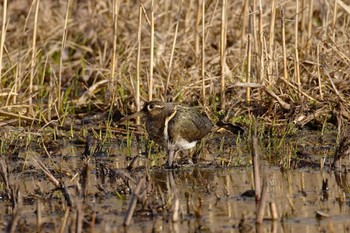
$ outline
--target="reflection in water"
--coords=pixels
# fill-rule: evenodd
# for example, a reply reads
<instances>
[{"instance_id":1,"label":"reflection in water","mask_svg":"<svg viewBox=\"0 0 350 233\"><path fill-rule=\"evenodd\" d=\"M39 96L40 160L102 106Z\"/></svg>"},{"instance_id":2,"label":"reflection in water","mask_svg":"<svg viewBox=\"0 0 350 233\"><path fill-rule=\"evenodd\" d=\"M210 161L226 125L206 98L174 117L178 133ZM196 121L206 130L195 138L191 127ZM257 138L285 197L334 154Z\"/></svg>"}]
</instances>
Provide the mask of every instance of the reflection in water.
<instances>
[{"instance_id":1,"label":"reflection in water","mask_svg":"<svg viewBox=\"0 0 350 233\"><path fill-rule=\"evenodd\" d=\"M268 178L268 202L273 201L276 205L279 218L277 221L266 220L260 225L255 225L255 212L256 208L254 198L241 196L244 192L252 188L252 173L250 168L241 168L235 167L230 169L185 167L173 170L154 167L150 169L141 168L131 171L116 169L110 171L106 170L105 181L101 182L102 167L99 174L93 169L91 173L89 186L84 205L85 217L84 222L89 222L92 215L96 221L94 228L97 232L101 231L110 232L121 226L130 202L130 194L140 177L145 177L148 189L146 198L138 202L127 232L250 232L318 232L322 231L330 232L330 225L336 233L350 227L348 221L350 209L348 205L349 191L349 174L335 173L328 173L312 170L304 170L281 172L278 168L265 166L262 171ZM23 177L21 192L27 200L39 192L50 193L54 187L48 185L47 180L39 176L35 177L31 174ZM61 209L60 199L51 197L50 202L42 201L42 215L47 216L45 220L50 221L44 226L52 226L62 220L64 213ZM22 217L26 219L26 224L34 229L36 220L32 204L25 204L23 208ZM68 179L65 182L75 202L74 181ZM321 211L329 215L328 219L316 220L315 211ZM0 201L0 208L6 209L10 203ZM270 218L268 209L264 217ZM52 230L52 228L47 228L43 230ZM73 211L70 218L74 217ZM3 220L5 216L0 214Z\"/></svg>"},{"instance_id":2,"label":"reflection in water","mask_svg":"<svg viewBox=\"0 0 350 233\"><path fill-rule=\"evenodd\" d=\"M255 203L254 198L244 198L240 195L251 188L251 173L250 169L237 168L224 170L220 169L213 169L184 168L177 170L154 169L150 171L150 181L169 197L172 197L172 205L178 199L180 204L179 221L173 222L171 218L174 209L169 213L169 217L162 218L169 224L162 225L162 230L168 229L173 232L215 232L219 231L230 232L246 232L250 229L257 232L295 232L307 230L311 232L317 232L321 229L328 229L327 225L315 219L315 211L326 208L331 217L330 221L343 221L341 217L337 217L340 210L336 204L335 197L337 184L330 174L324 174L320 172L306 171L292 171L288 173L282 173L277 169L265 169L264 171L269 178L269 200L275 202L279 215L283 217L277 221L267 221L259 226L255 224ZM329 176L327 189L328 199L324 195L325 176ZM340 224L340 228L344 227L346 223ZM266 217L269 218L268 210Z\"/></svg>"}]
</instances>

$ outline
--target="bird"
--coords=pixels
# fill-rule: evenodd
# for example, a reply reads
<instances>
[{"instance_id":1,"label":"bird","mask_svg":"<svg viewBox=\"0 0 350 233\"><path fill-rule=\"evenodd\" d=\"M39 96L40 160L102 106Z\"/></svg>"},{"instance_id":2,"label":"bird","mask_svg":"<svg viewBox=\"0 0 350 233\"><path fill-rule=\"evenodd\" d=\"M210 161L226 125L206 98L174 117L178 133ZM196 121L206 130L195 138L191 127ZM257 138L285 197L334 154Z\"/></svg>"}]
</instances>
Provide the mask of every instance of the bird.
<instances>
[{"instance_id":1,"label":"bird","mask_svg":"<svg viewBox=\"0 0 350 233\"><path fill-rule=\"evenodd\" d=\"M155 142L167 150L167 161L166 166L170 168L174 167L173 163L175 156L178 151L187 150L194 147L196 143L212 131L214 125L210 119L205 115L199 112L193 107L186 106L180 103L173 102L152 101L146 102L141 110L131 115L125 117L120 120L121 122L140 116L144 116L145 120L146 130L151 140L155 141Z\"/></svg>"}]
</instances>

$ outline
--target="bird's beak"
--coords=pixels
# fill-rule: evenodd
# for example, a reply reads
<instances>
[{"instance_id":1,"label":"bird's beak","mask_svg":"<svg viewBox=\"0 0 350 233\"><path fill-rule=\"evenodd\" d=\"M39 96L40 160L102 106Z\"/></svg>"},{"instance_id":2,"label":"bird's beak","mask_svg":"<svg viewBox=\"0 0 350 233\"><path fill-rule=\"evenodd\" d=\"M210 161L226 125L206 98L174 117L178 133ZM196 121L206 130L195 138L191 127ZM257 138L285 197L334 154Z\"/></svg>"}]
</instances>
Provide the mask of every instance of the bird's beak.
<instances>
[{"instance_id":1,"label":"bird's beak","mask_svg":"<svg viewBox=\"0 0 350 233\"><path fill-rule=\"evenodd\" d=\"M138 112L132 114L124 117L121 119L120 119L118 123L121 123L131 119L133 119L144 114L143 113L142 111L138 111Z\"/></svg>"}]
</instances>

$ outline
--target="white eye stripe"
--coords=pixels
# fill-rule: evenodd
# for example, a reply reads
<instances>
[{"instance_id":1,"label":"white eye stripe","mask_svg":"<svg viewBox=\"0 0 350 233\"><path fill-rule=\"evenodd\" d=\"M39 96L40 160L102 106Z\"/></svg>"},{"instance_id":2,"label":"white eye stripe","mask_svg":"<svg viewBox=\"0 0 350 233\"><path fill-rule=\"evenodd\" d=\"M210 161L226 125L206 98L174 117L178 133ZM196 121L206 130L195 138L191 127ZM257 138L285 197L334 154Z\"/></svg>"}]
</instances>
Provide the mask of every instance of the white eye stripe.
<instances>
[{"instance_id":1,"label":"white eye stripe","mask_svg":"<svg viewBox=\"0 0 350 233\"><path fill-rule=\"evenodd\" d=\"M155 104L154 103L150 103L152 104L147 105L147 110L150 111L151 111L156 108L160 109L164 108L164 106Z\"/></svg>"}]
</instances>

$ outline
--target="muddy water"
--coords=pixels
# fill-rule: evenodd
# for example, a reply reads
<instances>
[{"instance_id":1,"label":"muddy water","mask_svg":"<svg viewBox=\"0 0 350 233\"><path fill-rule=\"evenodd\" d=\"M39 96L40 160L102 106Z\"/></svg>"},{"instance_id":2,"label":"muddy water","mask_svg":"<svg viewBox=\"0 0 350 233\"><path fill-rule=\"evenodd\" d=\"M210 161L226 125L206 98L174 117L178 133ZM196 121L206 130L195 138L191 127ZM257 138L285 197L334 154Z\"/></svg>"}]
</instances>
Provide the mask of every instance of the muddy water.
<instances>
[{"instance_id":1,"label":"muddy water","mask_svg":"<svg viewBox=\"0 0 350 233\"><path fill-rule=\"evenodd\" d=\"M148 169L149 179L148 183L155 190L152 194L158 198L149 197L151 208L137 206L130 225L127 232L240 232L244 228L244 232L255 231L255 212L256 208L254 198L241 196L244 192L252 188L252 172L250 168L243 168L235 167L228 169L206 168L194 168L189 167L171 171L160 168ZM268 201L276 204L279 217L277 221L268 220L270 210L266 210L266 219L261 227L266 232L332 232L342 232L350 229L350 216L347 177L309 169L282 173L278 168L264 166L263 171L267 178L268 184ZM87 229L92 213L96 215L95 232L113 232L117 229L122 229L122 223L130 201L130 195L121 198L111 192L107 194L100 194L95 188L91 187L85 204L86 212ZM63 216L62 204L54 200L48 201L42 200L43 210L44 231L57 231L62 222ZM20 218L26 223L26 230L36 229L36 201L25 195L27 201L21 208ZM172 209L166 210L164 205L171 205L174 195L180 199L180 220L174 224L171 220ZM43 190L51 185L44 179L34 180L29 178L23 183L27 193L36 193L31 189L33 182ZM321 220L316 217L316 211L321 211L330 216ZM328 178L328 193L322 192L322 182ZM9 209L7 202L0 202L0 209ZM9 220L8 214L2 213L2 219ZM240 226L241 219L245 219L244 224ZM170 203L166 203L166 199L170 199ZM73 210L70 217L74 217ZM90 186L94 186L93 181ZM142 173L141 169L138 173Z\"/></svg>"},{"instance_id":2,"label":"muddy water","mask_svg":"<svg viewBox=\"0 0 350 233\"><path fill-rule=\"evenodd\" d=\"M129 230L134 232L143 231L149 232L154 231L159 232L163 231L184 232L239 232L242 228L238 227L242 217L246 218L244 229L255 229L255 202L253 198L241 197L243 193L251 188L251 169L233 168L231 169L187 169L180 172L155 172L152 176L160 186L177 193L180 198L181 220L177 223L166 222L160 217L143 219L140 214L136 214ZM323 230L329 233L333 228L335 232L342 232L350 227L349 214L349 208L347 203L340 204L338 200L343 192L337 183L334 175L315 171L297 171L282 173L277 168L264 168L268 180L269 188L268 201L276 204L280 219L275 222L266 220L262 227L267 232L319 232ZM329 190L326 195L321 192L323 179L328 179ZM320 220L316 218L315 211L322 211L331 217ZM190 193L190 206L188 210L186 194ZM266 215L268 219L269 214L267 209Z\"/></svg>"},{"instance_id":3,"label":"muddy water","mask_svg":"<svg viewBox=\"0 0 350 233\"><path fill-rule=\"evenodd\" d=\"M306 139L299 139L304 143L302 157L312 157L305 161L298 157L299 167L292 169L281 169L281 165L275 166L266 159L262 161L261 174L266 178L268 186L268 197L264 223L259 226L255 225L256 205L254 198L241 195L253 187L253 176L248 152L242 150L239 155L231 155L242 162L232 161L240 166L221 166L222 158L215 162L196 165L185 165L170 171L158 165L163 162L142 156L130 172L124 168L131 162L120 154L121 148L111 149L97 155L89 161L89 175L85 198L80 198L82 191L80 174L83 169L82 149L69 143L60 149L59 153L52 153L49 157L43 153L26 151L19 154L17 160L7 160L12 182L19 187L22 203L17 210L19 218L15 232L30 232L37 231L37 213L40 208L41 232L59 232L67 215L64 232L75 231L78 205L80 206L84 217L83 232L254 232L350 232L350 220L349 197L350 193L349 174L331 172L327 166L331 158L327 158L325 168L321 171L319 163L325 155L321 147L310 146ZM57 179L62 180L70 193L73 205L69 211L61 192L57 191L44 173L30 162L30 156L38 156ZM146 177L145 197L137 204L129 227L125 230L123 223L136 184L142 177ZM3 180L0 178L0 210L0 228L3 232L11 221L13 214L11 203L7 198ZM278 220L274 221L270 219L269 203L273 203L277 206ZM179 220L172 222L175 200L179 200ZM327 216L322 218L316 217L317 210ZM207 160L218 156L208 155L203 158ZM323 183L327 180L327 189L322 190ZM213 150L204 147L205 152L210 154ZM307 139L314 140L308 134ZM235 146L234 151L240 151Z\"/></svg>"}]
</instances>

